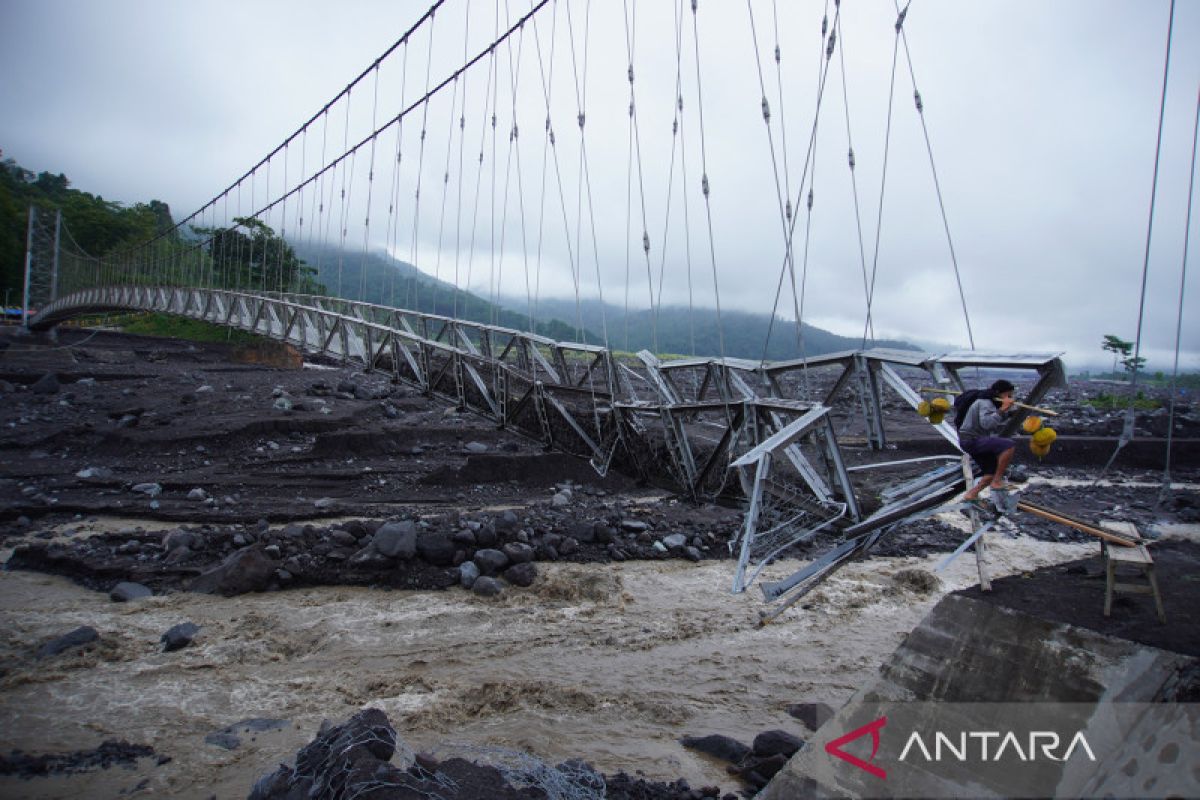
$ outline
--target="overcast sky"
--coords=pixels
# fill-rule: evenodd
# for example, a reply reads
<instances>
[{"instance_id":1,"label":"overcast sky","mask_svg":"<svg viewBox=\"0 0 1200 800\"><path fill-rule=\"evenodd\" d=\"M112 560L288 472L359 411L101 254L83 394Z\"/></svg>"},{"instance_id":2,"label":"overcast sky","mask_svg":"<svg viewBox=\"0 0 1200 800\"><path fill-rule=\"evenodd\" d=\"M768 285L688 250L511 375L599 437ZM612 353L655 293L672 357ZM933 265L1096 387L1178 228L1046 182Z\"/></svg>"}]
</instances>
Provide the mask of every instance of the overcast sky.
<instances>
[{"instance_id":1,"label":"overcast sky","mask_svg":"<svg viewBox=\"0 0 1200 800\"><path fill-rule=\"evenodd\" d=\"M811 219L800 201L792 247L797 295L788 276L778 312L791 318L803 295L804 321L847 335L862 335L866 313L864 269L875 269L874 334L966 347L968 335L903 46L899 58L890 136L885 137L896 18L892 0L848 2L817 115L823 2L701 1L694 32L689 2L677 28L675 2L560 1L547 6L525 30L378 139L262 217L291 237L344 239L348 247L388 250L447 281L525 298L602 294L612 304L687 303L769 312L788 251L779 212L785 186L794 204L814 181ZM298 128L399 38L430 2L75 0L0 0L0 150L27 168L66 173L75 187L123 203L166 200L177 220L201 210L197 224L221 224L275 200L438 84L531 6L528 0L449 0L434 20L251 180L213 206L205 206ZM912 0L905 27L976 347L1003 352L1065 352L1069 369L1110 362L1099 346L1104 333L1134 339L1137 324L1169 8L1167 1ZM1142 339L1151 369L1170 370L1174 346L1194 117L1200 72L1200 2L1178 2ZM1183 323L1184 368L1200 369L1200 291L1194 236ZM631 151L628 69L632 45L638 129ZM711 237L700 177L706 167L711 189ZM547 93L556 146L546 147ZM816 116L815 158L803 171ZM857 162L853 183L845 154L851 141ZM581 103L587 116L582 136L575 119ZM498 119L495 140L486 124L493 111ZM762 121L764 86L772 117Z\"/></svg>"}]
</instances>

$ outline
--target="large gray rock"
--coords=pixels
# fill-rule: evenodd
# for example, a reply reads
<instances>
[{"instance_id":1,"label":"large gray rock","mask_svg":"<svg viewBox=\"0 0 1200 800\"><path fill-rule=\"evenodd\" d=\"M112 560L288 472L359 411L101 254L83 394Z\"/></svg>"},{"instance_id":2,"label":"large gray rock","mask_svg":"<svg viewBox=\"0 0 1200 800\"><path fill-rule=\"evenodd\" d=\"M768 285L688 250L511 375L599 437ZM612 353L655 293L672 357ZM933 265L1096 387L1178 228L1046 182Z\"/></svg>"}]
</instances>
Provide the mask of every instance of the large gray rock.
<instances>
[{"instance_id":1,"label":"large gray rock","mask_svg":"<svg viewBox=\"0 0 1200 800\"><path fill-rule=\"evenodd\" d=\"M417 526L411 521L406 521L384 523L375 533L372 540L376 550L384 556L406 560L413 558L417 550Z\"/></svg>"},{"instance_id":2,"label":"large gray rock","mask_svg":"<svg viewBox=\"0 0 1200 800\"><path fill-rule=\"evenodd\" d=\"M173 626L161 636L160 641L163 645L163 652L173 652L189 645L200 629L197 625L191 622L185 622Z\"/></svg>"},{"instance_id":3,"label":"large gray rock","mask_svg":"<svg viewBox=\"0 0 1200 800\"><path fill-rule=\"evenodd\" d=\"M775 729L763 732L757 735L753 741L752 748L754 755L760 758L766 758L780 754L786 757L790 757L804 745L803 740L794 735L782 730Z\"/></svg>"},{"instance_id":4,"label":"large gray rock","mask_svg":"<svg viewBox=\"0 0 1200 800\"><path fill-rule=\"evenodd\" d=\"M170 532L163 538L163 548L167 553L182 547L189 548L195 550L200 542L200 537L192 531L178 529Z\"/></svg>"},{"instance_id":5,"label":"large gray rock","mask_svg":"<svg viewBox=\"0 0 1200 800\"><path fill-rule=\"evenodd\" d=\"M513 542L503 545L502 551L512 563L524 563L533 561L535 554L535 550L530 545L519 542Z\"/></svg>"},{"instance_id":6,"label":"large gray rock","mask_svg":"<svg viewBox=\"0 0 1200 800\"><path fill-rule=\"evenodd\" d=\"M465 589L471 589L475 582L480 576L480 570L474 562L468 561L459 566L460 583Z\"/></svg>"},{"instance_id":7,"label":"large gray rock","mask_svg":"<svg viewBox=\"0 0 1200 800\"><path fill-rule=\"evenodd\" d=\"M664 537L661 541L668 549L679 549L684 547L687 543L687 535L680 533L675 533Z\"/></svg>"},{"instance_id":8,"label":"large gray rock","mask_svg":"<svg viewBox=\"0 0 1200 800\"><path fill-rule=\"evenodd\" d=\"M509 565L509 559L503 552L494 549L486 548L476 552L473 560L479 569L481 574L485 576L491 576L496 574Z\"/></svg>"},{"instance_id":9,"label":"large gray rock","mask_svg":"<svg viewBox=\"0 0 1200 800\"><path fill-rule=\"evenodd\" d=\"M100 638L98 632L90 626L82 626L64 635L45 643L37 650L36 657L40 659L56 655L68 650L98 641Z\"/></svg>"},{"instance_id":10,"label":"large gray rock","mask_svg":"<svg viewBox=\"0 0 1200 800\"><path fill-rule=\"evenodd\" d=\"M127 602L152 596L154 592L149 588L141 584L132 582L119 582L109 593L110 599L115 602Z\"/></svg>"},{"instance_id":11,"label":"large gray rock","mask_svg":"<svg viewBox=\"0 0 1200 800\"><path fill-rule=\"evenodd\" d=\"M531 562L524 562L513 565L504 571L503 576L509 583L521 587L528 587L532 585L536 579L537 575L537 570L536 565Z\"/></svg>"},{"instance_id":12,"label":"large gray rock","mask_svg":"<svg viewBox=\"0 0 1200 800\"><path fill-rule=\"evenodd\" d=\"M483 523L475 532L476 544L482 547L491 547L498 543L499 537L497 532L498 528L490 523ZM510 514L512 512L505 512Z\"/></svg>"},{"instance_id":13,"label":"large gray rock","mask_svg":"<svg viewBox=\"0 0 1200 800\"><path fill-rule=\"evenodd\" d=\"M193 592L224 595L228 597L265 589L270 583L279 564L265 553L263 544L254 544L231 553L220 565L196 577L187 588Z\"/></svg>"},{"instance_id":14,"label":"large gray rock","mask_svg":"<svg viewBox=\"0 0 1200 800\"><path fill-rule=\"evenodd\" d=\"M509 510L504 510L495 521L495 530L506 533L514 532L519 526L519 519L513 511Z\"/></svg>"},{"instance_id":15,"label":"large gray rock","mask_svg":"<svg viewBox=\"0 0 1200 800\"><path fill-rule=\"evenodd\" d=\"M567 535L575 539L579 542L593 542L595 539L595 523L584 521L578 521L567 526Z\"/></svg>"},{"instance_id":16,"label":"large gray rock","mask_svg":"<svg viewBox=\"0 0 1200 800\"><path fill-rule=\"evenodd\" d=\"M418 538L417 551L421 558L430 564L437 566L449 566L453 564L457 547L450 538L440 533L428 533Z\"/></svg>"},{"instance_id":17,"label":"large gray rock","mask_svg":"<svg viewBox=\"0 0 1200 800\"><path fill-rule=\"evenodd\" d=\"M730 737L724 735L715 734L701 737L684 737L679 740L684 747L704 753L715 758L735 765L740 763L753 752L750 747Z\"/></svg>"},{"instance_id":18,"label":"large gray rock","mask_svg":"<svg viewBox=\"0 0 1200 800\"><path fill-rule=\"evenodd\" d=\"M60 383L56 373L47 373L31 386L31 391L36 394L45 395L55 394L59 392L60 388Z\"/></svg>"},{"instance_id":19,"label":"large gray rock","mask_svg":"<svg viewBox=\"0 0 1200 800\"><path fill-rule=\"evenodd\" d=\"M478 595L488 597L499 595L503 588L497 579L486 576L481 576L475 580L471 590Z\"/></svg>"}]
</instances>

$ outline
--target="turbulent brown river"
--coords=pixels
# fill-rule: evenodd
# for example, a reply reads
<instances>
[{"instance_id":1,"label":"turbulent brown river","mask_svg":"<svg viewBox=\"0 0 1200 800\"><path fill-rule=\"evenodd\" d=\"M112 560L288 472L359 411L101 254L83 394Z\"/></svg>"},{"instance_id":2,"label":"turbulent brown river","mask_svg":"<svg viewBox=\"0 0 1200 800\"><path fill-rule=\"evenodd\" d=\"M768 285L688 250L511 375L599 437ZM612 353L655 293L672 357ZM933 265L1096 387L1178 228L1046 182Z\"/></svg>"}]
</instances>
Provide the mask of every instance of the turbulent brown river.
<instances>
[{"instance_id":1,"label":"turbulent brown river","mask_svg":"<svg viewBox=\"0 0 1200 800\"><path fill-rule=\"evenodd\" d=\"M976 583L975 558L967 553L942 574L940 589L921 589L895 577L900 570L932 570L941 557L877 559L851 564L766 628L756 627L762 597L756 585L743 595L729 594L733 562L662 561L601 565L547 565L533 587L486 599L458 589L442 592L383 591L364 588L315 588L231 598L178 593L119 604L61 578L26 572L0 572L0 749L40 753L90 749L111 738L151 745L166 764L143 758L135 766L29 779L0 777L2 797L245 797L254 780L309 742L324 719L340 722L362 707L384 709L409 749L445 752L447 748L498 746L526 751L552 764L578 756L605 772L642 772L647 778L740 788L719 763L680 747L680 736L720 733L748 742L765 729L782 728L804 738L808 731L785 710L793 703L822 702L838 707L869 677L944 592ZM990 540L989 561L999 575L1093 554L1093 544L1053 544L1002 535ZM92 652L35 660L38 645L82 625L96 627L102 643ZM205 736L248 718L276 718L291 723L282 730L243 735L235 751L206 743ZM173 653L161 653L160 635L184 620L202 627L193 645ZM801 562L783 562L768 569L767 580L791 573Z\"/></svg>"}]
</instances>

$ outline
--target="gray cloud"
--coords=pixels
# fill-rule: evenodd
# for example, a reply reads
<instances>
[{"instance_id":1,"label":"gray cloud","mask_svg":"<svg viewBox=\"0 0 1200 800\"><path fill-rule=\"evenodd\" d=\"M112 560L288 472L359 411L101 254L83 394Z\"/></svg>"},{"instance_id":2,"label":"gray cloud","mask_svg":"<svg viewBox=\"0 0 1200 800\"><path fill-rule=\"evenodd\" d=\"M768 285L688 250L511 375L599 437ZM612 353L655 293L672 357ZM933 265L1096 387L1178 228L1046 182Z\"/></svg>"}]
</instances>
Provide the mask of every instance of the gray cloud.
<instances>
[{"instance_id":1,"label":"gray cloud","mask_svg":"<svg viewBox=\"0 0 1200 800\"><path fill-rule=\"evenodd\" d=\"M1098 344L1105 332L1132 338L1136 330L1168 3L1065 1L1053 3L916 0L905 23L977 346L991 350L1066 351L1070 366L1108 363ZM424 154L419 147L420 114L406 118L399 192L391 194L396 132L381 136L372 168L367 150L266 218L292 235L346 229L347 244L386 246L430 272L524 295L527 277L546 294L574 293L576 269L581 294L623 302L625 293L645 304L647 260L641 249L643 199L630 156L625 3L571 4L572 59L565 2L548 8L507 48L430 103ZM2 7L0 148L29 168L65 172L77 187L124 203L163 198L179 217L198 209L280 142L392 43L428 3L209 2L203 4L10 0ZM712 241L723 307L769 310L785 253L774 182L787 180L796 196L816 104L820 11L814 4L753 3L760 59L772 112L773 159L766 132L748 14L743 3L700 3L702 96L697 93L690 7L686 2L682 43L683 135L673 138L676 37L673 3L639 3L634 38L638 121L652 281L665 302L686 303L690 292L701 305L714 302L707 221L700 185L702 144L712 187ZM967 335L904 55L901 50L874 299L876 334L966 345ZM465 2L450 2L435 21L432 57L425 32L410 45L405 72L398 53L352 95L347 129L342 105L228 203L229 214L246 213L315 165L356 140L424 91L426 62L434 83L495 36L495 5L473 0L466 31ZM803 308L806 320L848 335L861 334L865 309L838 52L822 104ZM1152 368L1169 369L1174 342L1196 82L1200 72L1200 5L1179 3L1142 343ZM867 266L873 259L895 18L891 2L845 3L842 41ZM1186 367L1200 368L1199 278L1187 290L1183 339ZM548 71L552 23L556 30L551 93L559 173L550 165L542 192ZM575 75L583 76L586 25L587 182L581 182ZM486 121L489 65L498 68L495 157ZM783 96L776 83L773 18L780 18ZM803 272L804 214L795 239L796 270ZM513 150L507 141L514 107L520 133ZM205 224L224 221L221 207L206 211ZM418 174L422 185L420 209L413 207ZM344 218L338 189L349 186ZM465 117L465 145L453 121Z\"/></svg>"}]
</instances>

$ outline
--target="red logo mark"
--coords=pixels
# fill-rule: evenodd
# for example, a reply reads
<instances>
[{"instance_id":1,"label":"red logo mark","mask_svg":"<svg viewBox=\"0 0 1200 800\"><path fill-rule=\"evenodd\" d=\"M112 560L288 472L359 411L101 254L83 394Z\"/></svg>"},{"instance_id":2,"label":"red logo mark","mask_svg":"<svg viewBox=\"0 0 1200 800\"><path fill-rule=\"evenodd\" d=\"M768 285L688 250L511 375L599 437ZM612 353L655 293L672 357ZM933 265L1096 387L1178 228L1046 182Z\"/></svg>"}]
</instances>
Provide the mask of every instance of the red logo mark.
<instances>
[{"instance_id":1,"label":"red logo mark","mask_svg":"<svg viewBox=\"0 0 1200 800\"><path fill-rule=\"evenodd\" d=\"M886 771L871 763L876 755L880 745L880 736L879 732L887 723L887 717L882 717L878 719L827 743L824 748L827 753L843 760L881 779L886 779ZM840 749L847 744L869 733L872 738L872 752L869 762Z\"/></svg>"}]
</instances>

